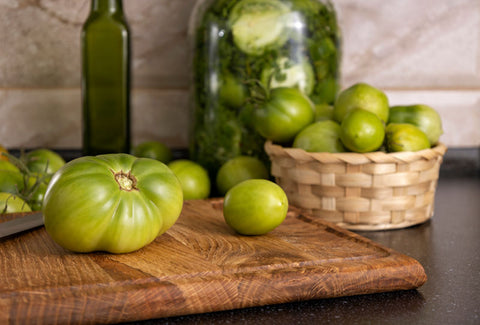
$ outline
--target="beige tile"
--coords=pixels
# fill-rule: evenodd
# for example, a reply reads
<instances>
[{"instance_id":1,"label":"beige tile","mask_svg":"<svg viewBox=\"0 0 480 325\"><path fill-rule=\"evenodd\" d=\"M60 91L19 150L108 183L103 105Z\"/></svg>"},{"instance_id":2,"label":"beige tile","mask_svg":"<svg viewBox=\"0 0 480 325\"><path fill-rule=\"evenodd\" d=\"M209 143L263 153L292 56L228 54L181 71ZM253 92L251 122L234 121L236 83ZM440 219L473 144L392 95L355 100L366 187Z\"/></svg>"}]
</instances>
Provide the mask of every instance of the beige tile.
<instances>
[{"instance_id":1,"label":"beige tile","mask_svg":"<svg viewBox=\"0 0 480 325\"><path fill-rule=\"evenodd\" d=\"M386 88L471 88L480 86L480 0L421 0L391 0L387 2L380 0L365 1L347 0L332 0L338 9L344 40L343 80L345 86L361 80Z\"/></svg>"},{"instance_id":2,"label":"beige tile","mask_svg":"<svg viewBox=\"0 0 480 325\"><path fill-rule=\"evenodd\" d=\"M63 15L61 10L58 14L53 8L43 7L43 1L34 2L17 0L15 6L0 5L0 87L10 88L19 87L41 87L68 86L79 85L80 80L79 43L81 19ZM69 7L75 12L83 7L76 2L69 2L74 4Z\"/></svg>"},{"instance_id":3,"label":"beige tile","mask_svg":"<svg viewBox=\"0 0 480 325\"><path fill-rule=\"evenodd\" d=\"M9 121L0 124L0 142L8 148L31 148L40 147L63 148L80 147L81 108L80 101L80 91L75 89L69 90L0 90L0 114L2 121Z\"/></svg>"},{"instance_id":4,"label":"beige tile","mask_svg":"<svg viewBox=\"0 0 480 325\"><path fill-rule=\"evenodd\" d=\"M167 91L139 90L134 93L132 107L132 121L133 143L137 144L142 141L156 139L163 142L172 148L186 148L188 145L188 137L189 119L190 113L188 109L188 93L185 91Z\"/></svg>"},{"instance_id":5,"label":"beige tile","mask_svg":"<svg viewBox=\"0 0 480 325\"><path fill-rule=\"evenodd\" d=\"M166 0L138 0L136 1L125 1L125 9L130 23L133 39L133 56L134 86L142 88L188 88L188 62L190 53L187 44L187 29L189 17L195 1L191 0L174 1Z\"/></svg>"},{"instance_id":6,"label":"beige tile","mask_svg":"<svg viewBox=\"0 0 480 325\"><path fill-rule=\"evenodd\" d=\"M80 83L80 37L81 27L88 14L91 2L84 0L53 0L31 1L24 0L12 1L2 0L0 4L0 81L0 87L78 87ZM188 19L195 0L170 1L166 0L138 0L136 1L125 1L125 11L131 28L133 57L133 81L135 86L151 88L165 87L170 88L188 87L188 76L186 38Z\"/></svg>"}]
</instances>

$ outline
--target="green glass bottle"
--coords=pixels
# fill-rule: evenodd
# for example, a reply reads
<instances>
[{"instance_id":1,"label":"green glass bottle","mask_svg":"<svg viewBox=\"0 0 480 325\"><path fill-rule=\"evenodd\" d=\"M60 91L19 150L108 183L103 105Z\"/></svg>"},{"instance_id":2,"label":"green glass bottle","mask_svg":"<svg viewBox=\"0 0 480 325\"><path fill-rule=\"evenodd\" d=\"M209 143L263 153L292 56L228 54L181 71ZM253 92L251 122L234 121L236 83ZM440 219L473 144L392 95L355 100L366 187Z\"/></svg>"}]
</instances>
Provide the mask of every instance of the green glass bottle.
<instances>
[{"instance_id":1,"label":"green glass bottle","mask_svg":"<svg viewBox=\"0 0 480 325\"><path fill-rule=\"evenodd\" d=\"M82 93L83 115L83 155L89 155L123 152L128 153L130 149L130 43L129 27L123 12L122 0L91 0L91 12L82 29Z\"/></svg>"}]
</instances>

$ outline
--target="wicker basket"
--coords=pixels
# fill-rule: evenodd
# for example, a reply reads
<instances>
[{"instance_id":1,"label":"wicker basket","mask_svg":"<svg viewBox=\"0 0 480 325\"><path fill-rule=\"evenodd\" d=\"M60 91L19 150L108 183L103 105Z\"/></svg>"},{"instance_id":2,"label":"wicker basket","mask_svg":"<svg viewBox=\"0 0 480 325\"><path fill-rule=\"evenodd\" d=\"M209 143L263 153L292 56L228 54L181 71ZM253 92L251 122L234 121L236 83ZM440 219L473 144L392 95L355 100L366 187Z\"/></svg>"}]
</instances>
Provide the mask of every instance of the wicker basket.
<instances>
[{"instance_id":1,"label":"wicker basket","mask_svg":"<svg viewBox=\"0 0 480 325\"><path fill-rule=\"evenodd\" d=\"M375 152L362 154L358 153L310 153L300 149L282 147L268 142L264 145L272 163L272 174L280 186L284 189L291 204L303 210L311 216L335 223L342 227L353 230L380 230L404 228L425 222L433 216L434 199L440 166L447 148L442 142L433 148L415 152L403 152L393 153Z\"/></svg>"}]
</instances>

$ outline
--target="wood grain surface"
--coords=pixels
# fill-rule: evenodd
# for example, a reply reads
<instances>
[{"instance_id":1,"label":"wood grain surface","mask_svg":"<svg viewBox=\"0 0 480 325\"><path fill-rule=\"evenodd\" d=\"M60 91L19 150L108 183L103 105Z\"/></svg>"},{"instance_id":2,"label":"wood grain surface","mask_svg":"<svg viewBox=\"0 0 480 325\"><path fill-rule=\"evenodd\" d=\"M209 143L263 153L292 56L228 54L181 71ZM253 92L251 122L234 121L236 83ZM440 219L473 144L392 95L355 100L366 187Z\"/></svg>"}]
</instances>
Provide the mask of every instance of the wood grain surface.
<instances>
[{"instance_id":1,"label":"wood grain surface","mask_svg":"<svg viewBox=\"0 0 480 325\"><path fill-rule=\"evenodd\" d=\"M43 227L0 240L0 323L73 324L96 323L113 323L233 309L303 300L411 289L421 286L426 280L424 269L416 260L391 250L353 233L302 214L292 207L284 223L266 236L240 236L227 226L222 217L222 200L186 201L180 218L172 228L149 245L133 253L118 255L103 253L77 254L65 250L53 242Z\"/></svg>"}]
</instances>

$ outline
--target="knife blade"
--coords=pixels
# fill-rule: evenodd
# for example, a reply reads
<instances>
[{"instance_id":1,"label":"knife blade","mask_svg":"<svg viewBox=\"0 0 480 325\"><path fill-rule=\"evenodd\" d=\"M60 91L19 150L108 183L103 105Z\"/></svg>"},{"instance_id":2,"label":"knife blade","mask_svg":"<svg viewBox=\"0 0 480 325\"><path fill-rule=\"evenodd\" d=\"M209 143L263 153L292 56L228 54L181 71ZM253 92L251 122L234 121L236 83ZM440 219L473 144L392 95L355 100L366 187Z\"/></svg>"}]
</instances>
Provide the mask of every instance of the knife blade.
<instances>
[{"instance_id":1,"label":"knife blade","mask_svg":"<svg viewBox=\"0 0 480 325\"><path fill-rule=\"evenodd\" d=\"M2 238L22 232L28 230L36 228L41 226L44 224L43 220L43 216L41 212L38 212L21 217L16 218L12 220L0 223L0 238Z\"/></svg>"}]
</instances>

